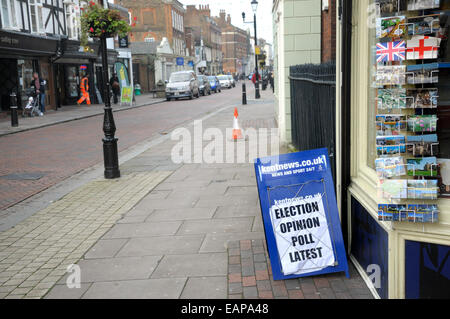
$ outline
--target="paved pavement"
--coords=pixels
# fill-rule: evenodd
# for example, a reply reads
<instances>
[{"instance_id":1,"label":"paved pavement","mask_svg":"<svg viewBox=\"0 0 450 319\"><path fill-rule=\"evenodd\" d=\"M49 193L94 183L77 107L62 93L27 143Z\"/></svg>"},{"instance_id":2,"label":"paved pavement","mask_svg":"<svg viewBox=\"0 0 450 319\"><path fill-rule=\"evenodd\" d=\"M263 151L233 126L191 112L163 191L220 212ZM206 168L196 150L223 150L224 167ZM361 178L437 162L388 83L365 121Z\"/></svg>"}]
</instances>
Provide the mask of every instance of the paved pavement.
<instances>
[{"instance_id":1,"label":"paved pavement","mask_svg":"<svg viewBox=\"0 0 450 319\"><path fill-rule=\"evenodd\" d=\"M102 141L103 135L102 129L103 115L98 115L83 119L21 132L0 137L0 203L0 217L11 212L8 208L83 170L103 161ZM238 88L198 99L168 102L150 105L118 112L114 115L117 128L116 135L119 139L118 146L120 152L149 138L159 136L176 126L199 117L207 112L211 112L234 100L239 101Z\"/></svg>"},{"instance_id":2,"label":"paved pavement","mask_svg":"<svg viewBox=\"0 0 450 319\"><path fill-rule=\"evenodd\" d=\"M179 140L172 140L167 136L137 156L121 164L122 179L112 181L96 180L71 192L10 230L0 233L0 296L7 298L165 298L199 299L216 298L295 298L370 297L368 290L361 286L363 281L352 269L353 278L348 281L339 276L333 278L325 276L293 282L274 282L266 278L271 275L264 244L264 234L253 166L248 158L246 163L194 163L174 164L171 159L175 146L180 146ZM274 128L273 95L268 91L262 92L262 101L250 101L248 106L241 106L234 100L238 94L229 90L228 100L202 119L203 130L217 127L222 132L232 127L234 106L238 106L242 128ZM81 287L69 289L66 284L69 274L63 273L72 262L80 267ZM194 147L190 159L194 159L204 150L213 151L208 140L201 145L186 143ZM245 146L246 156L254 151L259 145L246 141L236 142L236 148ZM195 131L191 120L182 125L191 133L183 136L195 136ZM270 132L270 143L277 145L277 132ZM228 159L237 158L236 154ZM225 136L227 142L231 137Z\"/></svg>"},{"instance_id":3,"label":"paved pavement","mask_svg":"<svg viewBox=\"0 0 450 319\"><path fill-rule=\"evenodd\" d=\"M81 119L103 114L104 112L104 104L93 104L89 106L85 104L78 106L62 106L58 111L52 110L48 110L43 117L22 117L21 109L19 112L19 127L11 127L10 117L4 117L0 118L0 136L12 134L38 128ZM111 104L114 112L126 110L138 107L160 103L165 101L165 99L157 98L153 98L153 94L148 94L144 95L136 96L136 101L131 105Z\"/></svg>"},{"instance_id":4,"label":"paved pavement","mask_svg":"<svg viewBox=\"0 0 450 319\"><path fill-rule=\"evenodd\" d=\"M351 262L349 264L350 279L346 277L344 273L337 273L320 276L278 281L274 281L271 276L271 267L266 244L264 240L243 240L239 241L233 241L228 243L228 299L275 299L373 299L373 296Z\"/></svg>"}]
</instances>

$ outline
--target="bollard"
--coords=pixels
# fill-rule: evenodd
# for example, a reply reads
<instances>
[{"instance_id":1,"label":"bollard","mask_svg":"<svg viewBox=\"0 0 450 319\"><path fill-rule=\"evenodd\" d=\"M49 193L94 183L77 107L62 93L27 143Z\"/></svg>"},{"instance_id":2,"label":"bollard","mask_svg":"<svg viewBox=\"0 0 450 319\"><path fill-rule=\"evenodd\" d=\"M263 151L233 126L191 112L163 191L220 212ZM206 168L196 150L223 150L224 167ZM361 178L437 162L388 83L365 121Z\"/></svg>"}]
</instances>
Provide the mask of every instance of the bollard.
<instances>
[{"instance_id":1,"label":"bollard","mask_svg":"<svg viewBox=\"0 0 450 319\"><path fill-rule=\"evenodd\" d=\"M243 105L247 105L246 89L246 85L244 82L242 85L242 103Z\"/></svg>"},{"instance_id":2,"label":"bollard","mask_svg":"<svg viewBox=\"0 0 450 319\"><path fill-rule=\"evenodd\" d=\"M11 126L13 127L17 127L19 126L18 119L17 101L17 97L15 92L12 92L10 95L10 101L11 119Z\"/></svg>"}]
</instances>

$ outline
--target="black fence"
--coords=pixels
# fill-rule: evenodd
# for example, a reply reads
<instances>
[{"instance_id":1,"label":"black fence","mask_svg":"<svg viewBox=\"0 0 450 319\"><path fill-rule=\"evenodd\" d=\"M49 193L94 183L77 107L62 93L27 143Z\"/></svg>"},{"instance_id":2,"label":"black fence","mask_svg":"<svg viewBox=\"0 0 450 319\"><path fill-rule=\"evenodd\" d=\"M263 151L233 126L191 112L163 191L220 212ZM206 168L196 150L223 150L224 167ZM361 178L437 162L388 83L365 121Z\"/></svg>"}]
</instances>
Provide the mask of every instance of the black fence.
<instances>
[{"instance_id":1,"label":"black fence","mask_svg":"<svg viewBox=\"0 0 450 319\"><path fill-rule=\"evenodd\" d=\"M311 65L313 64L290 66L291 107L292 144L300 151L321 148L328 148L334 179L336 170L335 154L336 104L336 67L334 62L318 65Z\"/></svg>"}]
</instances>

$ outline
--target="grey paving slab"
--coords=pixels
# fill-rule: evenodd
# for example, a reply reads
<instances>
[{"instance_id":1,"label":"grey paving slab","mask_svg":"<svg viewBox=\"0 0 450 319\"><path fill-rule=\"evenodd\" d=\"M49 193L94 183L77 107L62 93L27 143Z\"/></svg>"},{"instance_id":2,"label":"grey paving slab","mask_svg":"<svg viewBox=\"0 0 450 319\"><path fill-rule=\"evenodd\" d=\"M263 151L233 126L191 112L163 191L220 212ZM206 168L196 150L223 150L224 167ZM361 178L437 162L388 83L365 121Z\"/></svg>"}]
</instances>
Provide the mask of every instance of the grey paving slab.
<instances>
[{"instance_id":1,"label":"grey paving slab","mask_svg":"<svg viewBox=\"0 0 450 319\"><path fill-rule=\"evenodd\" d=\"M243 195L225 197L227 196L202 196L195 205L195 207L201 207L224 206L222 207L231 206L257 206L259 200L256 194L247 196Z\"/></svg>"},{"instance_id":2,"label":"grey paving slab","mask_svg":"<svg viewBox=\"0 0 450 319\"><path fill-rule=\"evenodd\" d=\"M162 256L144 256L142 257L133 257L121 258L123 257L98 259L81 260L78 264L81 271L81 283L113 281L127 280L142 279L148 279L156 267ZM68 275L67 273L57 284L64 284Z\"/></svg>"},{"instance_id":3,"label":"grey paving slab","mask_svg":"<svg viewBox=\"0 0 450 319\"><path fill-rule=\"evenodd\" d=\"M114 257L117 253L125 244L129 239L101 239L85 254L84 258L88 259L109 258Z\"/></svg>"},{"instance_id":4,"label":"grey paving slab","mask_svg":"<svg viewBox=\"0 0 450 319\"><path fill-rule=\"evenodd\" d=\"M227 242L231 241L240 240L263 239L265 238L263 232L244 232L242 233L237 233L207 234L200 249L200 253L224 252L228 251L227 250Z\"/></svg>"},{"instance_id":5,"label":"grey paving slab","mask_svg":"<svg viewBox=\"0 0 450 319\"><path fill-rule=\"evenodd\" d=\"M252 231L255 232L262 232L264 231L263 220L262 222L262 217L258 216L256 216L252 227Z\"/></svg>"},{"instance_id":6,"label":"grey paving slab","mask_svg":"<svg viewBox=\"0 0 450 319\"><path fill-rule=\"evenodd\" d=\"M209 254L199 254L177 255L168 255L163 257L156 270L152 274L151 278L161 278L184 277L220 276L227 276L227 253L211 253Z\"/></svg>"},{"instance_id":7,"label":"grey paving slab","mask_svg":"<svg viewBox=\"0 0 450 319\"><path fill-rule=\"evenodd\" d=\"M206 208L191 208L175 209L155 210L146 220L147 222L154 221L171 221L190 220L211 219L216 211L216 207L210 207Z\"/></svg>"},{"instance_id":8,"label":"grey paving slab","mask_svg":"<svg viewBox=\"0 0 450 319\"><path fill-rule=\"evenodd\" d=\"M144 214L143 215L131 216L125 216L118 220L117 223L122 224L131 224L142 223L146 220L148 216Z\"/></svg>"},{"instance_id":9,"label":"grey paving slab","mask_svg":"<svg viewBox=\"0 0 450 319\"><path fill-rule=\"evenodd\" d=\"M166 221L164 222L156 222L136 224L117 224L109 231L103 236L103 239L126 238L144 237L155 236L174 235L177 231L182 223L183 222L177 221Z\"/></svg>"},{"instance_id":10,"label":"grey paving slab","mask_svg":"<svg viewBox=\"0 0 450 319\"><path fill-rule=\"evenodd\" d=\"M125 217L132 217L139 216L143 215L147 217L148 216L153 212L153 209L148 207L144 207L136 208L138 207L134 207L123 216Z\"/></svg>"},{"instance_id":11,"label":"grey paving slab","mask_svg":"<svg viewBox=\"0 0 450 319\"><path fill-rule=\"evenodd\" d=\"M157 209L180 208L185 208L192 207L195 205L196 201L192 201L190 198L180 199L176 201L169 201L165 199L164 199L143 198L135 207L137 209Z\"/></svg>"},{"instance_id":12,"label":"grey paving slab","mask_svg":"<svg viewBox=\"0 0 450 319\"><path fill-rule=\"evenodd\" d=\"M181 189L185 189L200 188L208 186L210 183L210 181L204 180L202 181L194 181L184 182L186 181L178 182L168 182L166 181L162 183L155 188L157 190L168 190Z\"/></svg>"},{"instance_id":13,"label":"grey paving slab","mask_svg":"<svg viewBox=\"0 0 450 319\"><path fill-rule=\"evenodd\" d=\"M246 217L242 218L236 218L218 219L200 220L184 221L177 233L178 235L195 234L218 233L237 233L241 232L250 231L253 225L254 217Z\"/></svg>"},{"instance_id":14,"label":"grey paving slab","mask_svg":"<svg viewBox=\"0 0 450 319\"><path fill-rule=\"evenodd\" d=\"M225 194L226 196L245 195L257 195L258 193L257 187L255 186L230 186Z\"/></svg>"},{"instance_id":15,"label":"grey paving slab","mask_svg":"<svg viewBox=\"0 0 450 319\"><path fill-rule=\"evenodd\" d=\"M204 238L203 234L195 236L164 236L158 237L136 238L130 239L128 243L124 245L117 255L117 257L134 256L159 255L197 253L199 250Z\"/></svg>"},{"instance_id":16,"label":"grey paving slab","mask_svg":"<svg viewBox=\"0 0 450 319\"><path fill-rule=\"evenodd\" d=\"M226 206L224 207L219 207L214 215L214 218L228 218L239 217L260 216L261 212L259 206Z\"/></svg>"},{"instance_id":17,"label":"grey paving slab","mask_svg":"<svg viewBox=\"0 0 450 319\"><path fill-rule=\"evenodd\" d=\"M55 285L50 291L44 298L45 299L80 299L84 293L88 290L91 285L91 283L82 283L81 285L80 283L80 288L70 288L65 284Z\"/></svg>"},{"instance_id":18,"label":"grey paving slab","mask_svg":"<svg viewBox=\"0 0 450 319\"><path fill-rule=\"evenodd\" d=\"M188 278L186 285L179 299L227 299L227 276L221 276L219 277L192 277Z\"/></svg>"},{"instance_id":19,"label":"grey paving slab","mask_svg":"<svg viewBox=\"0 0 450 319\"><path fill-rule=\"evenodd\" d=\"M84 295L82 299L178 299L188 278L168 278L166 279L155 279L137 280L123 281L109 282L93 283L92 285Z\"/></svg>"}]
</instances>

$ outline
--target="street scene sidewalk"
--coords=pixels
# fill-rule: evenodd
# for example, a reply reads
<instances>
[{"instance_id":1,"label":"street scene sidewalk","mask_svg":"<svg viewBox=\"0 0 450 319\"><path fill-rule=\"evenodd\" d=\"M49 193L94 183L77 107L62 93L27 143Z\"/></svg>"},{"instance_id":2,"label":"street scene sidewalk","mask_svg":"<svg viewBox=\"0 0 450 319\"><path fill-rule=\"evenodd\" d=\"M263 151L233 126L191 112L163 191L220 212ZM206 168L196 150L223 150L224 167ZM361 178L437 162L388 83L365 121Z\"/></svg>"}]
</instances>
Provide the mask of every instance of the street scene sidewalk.
<instances>
[{"instance_id":1,"label":"street scene sidewalk","mask_svg":"<svg viewBox=\"0 0 450 319\"><path fill-rule=\"evenodd\" d=\"M10 117L0 118L0 136L21 132L36 128L43 127L94 116L104 113L104 104L83 104L79 106L64 106L56 111L54 110L47 110L44 116L27 117L22 117L22 110L18 110L19 116L19 127L12 127L11 124ZM146 94L144 95L136 96L132 105L111 104L114 112L163 102L165 99L153 97L153 94Z\"/></svg>"},{"instance_id":2,"label":"street scene sidewalk","mask_svg":"<svg viewBox=\"0 0 450 319\"><path fill-rule=\"evenodd\" d=\"M120 164L122 178L111 181L100 178L85 183L13 227L0 233L0 298L199 298L307 298L373 298L371 293L354 267L350 264L351 279L347 279L344 274L339 274L276 282L272 280L252 159L242 163L232 162L228 164L199 162L177 164L172 161L174 149L181 141L172 139L168 131L139 154ZM254 92L250 87L248 106L239 106L231 99L216 110L196 118L201 121L203 130L218 128L226 140L230 139L225 130L232 127L234 107L238 106L241 128L269 129L270 145L277 145L274 116L274 98L271 91L262 91L262 100L253 100ZM69 288L72 278L73 263L79 267L81 283L80 288ZM236 143L237 147L245 145L246 156L260 146L244 140ZM211 141L203 141L203 145L195 145L190 158L194 159ZM191 121L181 125L191 136L195 135L195 124ZM268 147L269 152L274 156L279 150Z\"/></svg>"}]
</instances>

